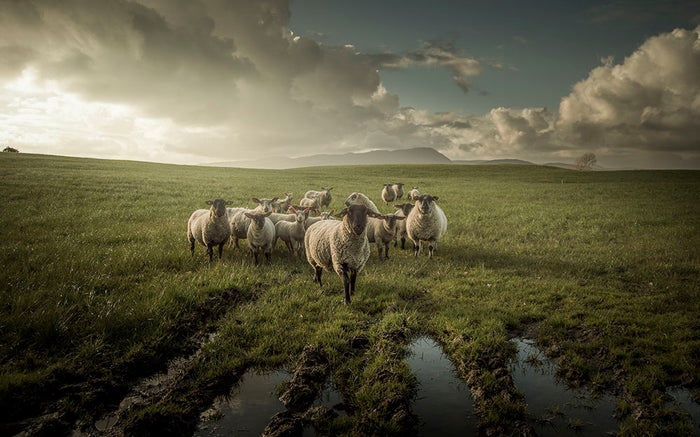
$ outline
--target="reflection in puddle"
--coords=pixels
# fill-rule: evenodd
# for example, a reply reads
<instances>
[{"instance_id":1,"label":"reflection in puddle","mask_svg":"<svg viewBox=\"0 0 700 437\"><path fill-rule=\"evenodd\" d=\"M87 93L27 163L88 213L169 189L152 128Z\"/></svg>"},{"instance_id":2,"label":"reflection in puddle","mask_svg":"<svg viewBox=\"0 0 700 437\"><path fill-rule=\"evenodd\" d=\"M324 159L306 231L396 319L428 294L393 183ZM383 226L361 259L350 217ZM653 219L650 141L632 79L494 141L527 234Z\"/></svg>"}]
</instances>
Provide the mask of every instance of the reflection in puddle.
<instances>
[{"instance_id":1,"label":"reflection in puddle","mask_svg":"<svg viewBox=\"0 0 700 437\"><path fill-rule=\"evenodd\" d=\"M538 435L543 436L556 436L576 430L576 436L599 436L618 431L619 424L613 416L617 402L613 396L605 395L593 399L586 390L569 389L555 378L555 365L527 339L516 338L512 340L518 348L517 363L512 364L511 371L516 387L525 395L529 414L535 417L537 423L533 424Z\"/></svg>"},{"instance_id":2,"label":"reflection in puddle","mask_svg":"<svg viewBox=\"0 0 700 437\"><path fill-rule=\"evenodd\" d=\"M285 408L277 396L276 389L282 382L290 377L289 373L282 371L277 371L269 373L260 373L253 371L246 372L229 396L217 398L212 408L203 414L204 418L194 435L199 436L257 436L261 435L273 415Z\"/></svg>"},{"instance_id":3,"label":"reflection in puddle","mask_svg":"<svg viewBox=\"0 0 700 437\"><path fill-rule=\"evenodd\" d=\"M457 435L478 435L478 420L474 413L472 397L468 386L456 376L456 372L453 365L444 355L441 349L431 338L421 337L409 344L410 353L407 363L416 377L419 384L417 398L412 407L414 413L419 417L420 423L418 430L418 435L438 435L442 436Z\"/></svg>"},{"instance_id":4,"label":"reflection in puddle","mask_svg":"<svg viewBox=\"0 0 700 437\"><path fill-rule=\"evenodd\" d=\"M673 399L671 407L675 410L688 414L692 420L693 430L695 435L700 435L700 405L693 401L691 391L684 387L672 387L667 390L668 393Z\"/></svg>"},{"instance_id":5,"label":"reflection in puddle","mask_svg":"<svg viewBox=\"0 0 700 437\"><path fill-rule=\"evenodd\" d=\"M246 372L229 396L217 398L211 408L202 414L201 421L194 436L207 437L233 436L237 437L261 435L274 415L285 410L285 406L278 398L277 390L281 383L292 378L289 373L281 370L265 373L250 370ZM312 406L323 406L333 409L341 416L346 413L338 410L342 401L341 396L332 382L327 382L318 398L313 402ZM309 436L318 435L313 426L309 425L304 428L303 436Z\"/></svg>"}]
</instances>

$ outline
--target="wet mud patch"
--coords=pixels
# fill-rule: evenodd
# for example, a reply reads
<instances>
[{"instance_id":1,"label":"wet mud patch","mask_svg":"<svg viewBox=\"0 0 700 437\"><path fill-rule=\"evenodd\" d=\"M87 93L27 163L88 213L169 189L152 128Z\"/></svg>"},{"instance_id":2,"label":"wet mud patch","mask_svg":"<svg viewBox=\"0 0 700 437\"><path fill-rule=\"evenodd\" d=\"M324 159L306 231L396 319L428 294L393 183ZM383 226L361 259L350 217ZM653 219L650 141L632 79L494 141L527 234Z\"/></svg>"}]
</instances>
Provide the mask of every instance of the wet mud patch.
<instances>
[{"instance_id":1,"label":"wet mud patch","mask_svg":"<svg viewBox=\"0 0 700 437\"><path fill-rule=\"evenodd\" d=\"M467 384L459 378L453 364L443 353L442 349L435 341L428 337L420 337L409 343L409 355L406 361L417 379L418 389L416 398L412 405L412 410L419 420L416 431L418 435L478 435L478 419L475 415L472 396Z\"/></svg>"},{"instance_id":2,"label":"wet mud patch","mask_svg":"<svg viewBox=\"0 0 700 437\"><path fill-rule=\"evenodd\" d=\"M616 408L616 398L610 395L592 396L590 392L580 387L575 388L568 386L566 382L557 377L557 365L537 348L532 340L521 338L515 338L510 341L518 348L517 356L510 364L512 376L516 387L524 394L534 429L541 436L557 436L575 431L580 436L599 436L617 432L620 424L614 416Z\"/></svg>"}]
</instances>

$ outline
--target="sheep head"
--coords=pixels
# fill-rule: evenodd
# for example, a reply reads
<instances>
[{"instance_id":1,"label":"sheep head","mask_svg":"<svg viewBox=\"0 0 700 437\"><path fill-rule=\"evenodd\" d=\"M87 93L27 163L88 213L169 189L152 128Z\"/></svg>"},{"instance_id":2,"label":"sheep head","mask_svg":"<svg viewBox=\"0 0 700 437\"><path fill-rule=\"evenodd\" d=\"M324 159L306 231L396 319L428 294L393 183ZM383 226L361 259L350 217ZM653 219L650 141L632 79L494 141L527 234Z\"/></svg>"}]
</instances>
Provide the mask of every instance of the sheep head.
<instances>
[{"instance_id":1,"label":"sheep head","mask_svg":"<svg viewBox=\"0 0 700 437\"><path fill-rule=\"evenodd\" d=\"M375 213L363 205L350 205L335 216L343 219L343 224L348 232L358 235L362 235L365 231L368 220L368 216L371 217L378 218L382 216Z\"/></svg>"}]
</instances>

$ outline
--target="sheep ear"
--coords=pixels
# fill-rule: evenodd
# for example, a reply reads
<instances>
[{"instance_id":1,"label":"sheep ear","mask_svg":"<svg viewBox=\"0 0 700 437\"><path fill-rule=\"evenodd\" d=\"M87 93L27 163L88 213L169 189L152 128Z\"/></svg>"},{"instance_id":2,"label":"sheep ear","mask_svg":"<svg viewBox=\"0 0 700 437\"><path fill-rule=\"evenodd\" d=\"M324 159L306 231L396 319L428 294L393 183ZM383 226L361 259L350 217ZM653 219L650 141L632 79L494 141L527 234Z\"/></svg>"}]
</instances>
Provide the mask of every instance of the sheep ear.
<instances>
[{"instance_id":1,"label":"sheep ear","mask_svg":"<svg viewBox=\"0 0 700 437\"><path fill-rule=\"evenodd\" d=\"M404 207L401 205L394 205L393 204L394 208L398 209L402 209Z\"/></svg>"},{"instance_id":2,"label":"sheep ear","mask_svg":"<svg viewBox=\"0 0 700 437\"><path fill-rule=\"evenodd\" d=\"M385 219L386 217L376 213L370 210L368 210L367 213L368 216L371 217L379 219Z\"/></svg>"},{"instance_id":3,"label":"sheep ear","mask_svg":"<svg viewBox=\"0 0 700 437\"><path fill-rule=\"evenodd\" d=\"M306 214L308 214L310 210L311 209L307 207L303 212Z\"/></svg>"},{"instance_id":4,"label":"sheep ear","mask_svg":"<svg viewBox=\"0 0 700 437\"><path fill-rule=\"evenodd\" d=\"M334 209L330 211L329 214L329 215L333 215L333 214L335 210Z\"/></svg>"},{"instance_id":5,"label":"sheep ear","mask_svg":"<svg viewBox=\"0 0 700 437\"><path fill-rule=\"evenodd\" d=\"M294 207L295 206L290 206L289 211L293 212L291 213L296 213L296 211Z\"/></svg>"},{"instance_id":6,"label":"sheep ear","mask_svg":"<svg viewBox=\"0 0 700 437\"><path fill-rule=\"evenodd\" d=\"M255 197L253 197L252 200L257 203L261 203L259 199Z\"/></svg>"},{"instance_id":7,"label":"sheep ear","mask_svg":"<svg viewBox=\"0 0 700 437\"><path fill-rule=\"evenodd\" d=\"M271 202L275 202L279 199L276 197L272 199Z\"/></svg>"},{"instance_id":8,"label":"sheep ear","mask_svg":"<svg viewBox=\"0 0 700 437\"><path fill-rule=\"evenodd\" d=\"M396 220L403 220L407 218L403 216L395 216Z\"/></svg>"},{"instance_id":9,"label":"sheep ear","mask_svg":"<svg viewBox=\"0 0 700 437\"><path fill-rule=\"evenodd\" d=\"M438 201L439 197L437 196L435 196L431 199L433 199L433 201Z\"/></svg>"},{"instance_id":10,"label":"sheep ear","mask_svg":"<svg viewBox=\"0 0 700 437\"><path fill-rule=\"evenodd\" d=\"M229 205L233 204L233 201L225 201L227 202L224 204Z\"/></svg>"},{"instance_id":11,"label":"sheep ear","mask_svg":"<svg viewBox=\"0 0 700 437\"><path fill-rule=\"evenodd\" d=\"M265 217L269 217L272 213L272 211L270 211L268 212L262 215Z\"/></svg>"},{"instance_id":12,"label":"sheep ear","mask_svg":"<svg viewBox=\"0 0 700 437\"><path fill-rule=\"evenodd\" d=\"M254 216L250 213L246 213L248 212L244 213L245 216L252 219L253 217Z\"/></svg>"},{"instance_id":13,"label":"sheep ear","mask_svg":"<svg viewBox=\"0 0 700 437\"><path fill-rule=\"evenodd\" d=\"M205 202L207 205L213 205L214 202L210 200L209 200Z\"/></svg>"},{"instance_id":14,"label":"sheep ear","mask_svg":"<svg viewBox=\"0 0 700 437\"><path fill-rule=\"evenodd\" d=\"M340 218L344 217L348 213L348 209L346 208L345 208L337 214L336 213L335 217Z\"/></svg>"}]
</instances>

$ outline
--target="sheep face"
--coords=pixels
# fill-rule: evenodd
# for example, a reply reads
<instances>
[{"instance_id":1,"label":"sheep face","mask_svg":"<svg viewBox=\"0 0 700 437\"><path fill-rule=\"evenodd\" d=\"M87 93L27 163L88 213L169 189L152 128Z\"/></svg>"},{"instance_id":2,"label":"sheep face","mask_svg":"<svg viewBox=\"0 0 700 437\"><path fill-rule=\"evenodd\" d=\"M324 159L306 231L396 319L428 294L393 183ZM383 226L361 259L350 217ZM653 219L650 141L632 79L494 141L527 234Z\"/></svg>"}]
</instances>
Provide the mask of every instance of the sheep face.
<instances>
[{"instance_id":1,"label":"sheep face","mask_svg":"<svg viewBox=\"0 0 700 437\"><path fill-rule=\"evenodd\" d=\"M397 224L398 219L399 220L403 220L406 218L404 217L397 216L393 214L382 215L384 216L377 217L385 221L385 228L390 231L394 230Z\"/></svg>"},{"instance_id":2,"label":"sheep face","mask_svg":"<svg viewBox=\"0 0 700 437\"><path fill-rule=\"evenodd\" d=\"M436 196L426 195L428 194L419 196L416 200L415 206L421 214L429 214L432 209L432 204L440 198Z\"/></svg>"},{"instance_id":3,"label":"sheep face","mask_svg":"<svg viewBox=\"0 0 700 437\"><path fill-rule=\"evenodd\" d=\"M276 197L272 199L259 199L254 197L252 200L262 206L262 212L265 213L269 212L273 212L273 202L277 202L278 198Z\"/></svg>"},{"instance_id":4,"label":"sheep face","mask_svg":"<svg viewBox=\"0 0 700 437\"><path fill-rule=\"evenodd\" d=\"M394 205L395 208L402 211L405 217L408 217L409 213L413 209L415 205L410 203L406 203L402 204Z\"/></svg>"},{"instance_id":5,"label":"sheep face","mask_svg":"<svg viewBox=\"0 0 700 437\"><path fill-rule=\"evenodd\" d=\"M271 215L272 211L268 211L270 212L254 214L249 213L245 213L245 216L251 219L254 224L255 227L260 229L264 227L265 221L265 219Z\"/></svg>"},{"instance_id":6,"label":"sheep face","mask_svg":"<svg viewBox=\"0 0 700 437\"><path fill-rule=\"evenodd\" d=\"M310 210L310 208L306 208L303 210L297 210L292 207L291 206L290 211L295 214L295 221L298 222L303 222L308 218Z\"/></svg>"},{"instance_id":7,"label":"sheep face","mask_svg":"<svg viewBox=\"0 0 700 437\"><path fill-rule=\"evenodd\" d=\"M357 235L362 235L366 228L368 220L368 216L378 218L381 216L371 211L363 205L350 205L335 216L343 219L343 224L348 231Z\"/></svg>"},{"instance_id":8,"label":"sheep face","mask_svg":"<svg viewBox=\"0 0 700 437\"><path fill-rule=\"evenodd\" d=\"M232 204L232 201L226 201L223 199L216 199L213 201L206 201L206 204L211 206L210 211L210 215L217 217L222 217L227 215L226 206Z\"/></svg>"}]
</instances>

